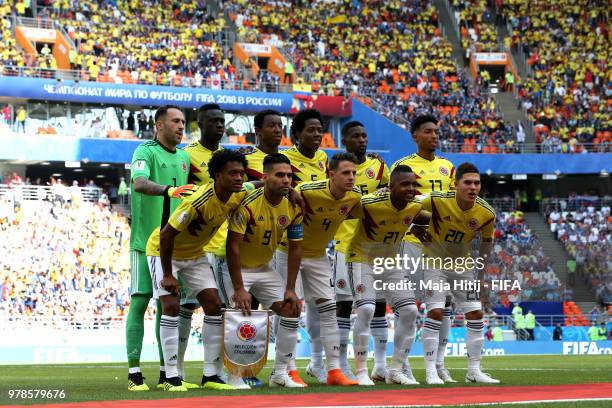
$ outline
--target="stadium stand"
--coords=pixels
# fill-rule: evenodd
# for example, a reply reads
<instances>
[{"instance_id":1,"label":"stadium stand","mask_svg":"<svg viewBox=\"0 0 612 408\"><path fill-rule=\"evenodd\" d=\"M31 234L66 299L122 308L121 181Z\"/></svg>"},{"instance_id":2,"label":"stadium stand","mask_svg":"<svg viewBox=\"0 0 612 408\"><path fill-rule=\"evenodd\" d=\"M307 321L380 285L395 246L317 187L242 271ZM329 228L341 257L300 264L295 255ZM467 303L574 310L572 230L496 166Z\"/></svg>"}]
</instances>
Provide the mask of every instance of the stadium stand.
<instances>
[{"instance_id":1,"label":"stadium stand","mask_svg":"<svg viewBox=\"0 0 612 408\"><path fill-rule=\"evenodd\" d=\"M612 304L612 261L609 255L609 248L612 241L612 234L610 230L612 219L609 206L604 206L598 211L592 205L580 209L569 211L560 211L554 210L548 214L547 221L550 225L551 230L562 243L570 256L576 261L578 274L593 291L598 301L604 304Z\"/></svg>"},{"instance_id":2,"label":"stadium stand","mask_svg":"<svg viewBox=\"0 0 612 408\"><path fill-rule=\"evenodd\" d=\"M609 152L612 139L610 110L612 105L612 90L609 73L610 45L608 20L609 4L601 1L579 1L559 0L552 3L547 1L518 1L502 2L501 9L511 35L511 45L516 52L523 53L527 61L528 77L517 86L520 103L534 122L536 142L543 152L583 153L587 151L596 152Z\"/></svg>"},{"instance_id":3,"label":"stadium stand","mask_svg":"<svg viewBox=\"0 0 612 408\"><path fill-rule=\"evenodd\" d=\"M50 195L48 199L16 202L11 195L2 195L0 201L0 247L3 254L11 254L0 259L0 315L4 318L45 318L54 316L68 318L122 318L129 301L129 259L127 255L129 248L129 226L127 220L122 214L110 210L107 205L81 201L79 189L73 190L66 202L61 195Z\"/></svg>"},{"instance_id":4,"label":"stadium stand","mask_svg":"<svg viewBox=\"0 0 612 408\"><path fill-rule=\"evenodd\" d=\"M474 52L489 52L498 51L499 47L497 40L497 31L493 19L493 13L486 0L452 0L452 9L459 15L458 19L460 28L461 44L464 50L470 49Z\"/></svg>"},{"instance_id":5,"label":"stadium stand","mask_svg":"<svg viewBox=\"0 0 612 408\"><path fill-rule=\"evenodd\" d=\"M533 300L562 301L568 295L552 267L552 263L545 255L537 236L524 221L521 211L499 213L495 233L495 245L492 257L492 262L487 271L488 279L516 280L521 286L521 290L509 290L493 291L490 301L495 306L503 306L508 307L511 303Z\"/></svg>"}]
</instances>

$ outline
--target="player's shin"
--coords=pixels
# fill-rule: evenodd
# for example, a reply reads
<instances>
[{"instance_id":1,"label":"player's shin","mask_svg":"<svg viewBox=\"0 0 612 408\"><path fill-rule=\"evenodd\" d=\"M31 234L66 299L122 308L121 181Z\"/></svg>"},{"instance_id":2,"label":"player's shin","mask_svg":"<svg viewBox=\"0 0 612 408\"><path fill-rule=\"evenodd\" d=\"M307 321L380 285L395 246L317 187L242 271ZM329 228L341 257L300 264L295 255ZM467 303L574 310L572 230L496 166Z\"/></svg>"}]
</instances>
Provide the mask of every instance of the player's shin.
<instances>
[{"instance_id":1,"label":"player's shin","mask_svg":"<svg viewBox=\"0 0 612 408\"><path fill-rule=\"evenodd\" d=\"M221 357L222 325L222 316L205 316L202 330L202 334L204 349L204 362L203 373L205 377L217 375L218 368L217 364Z\"/></svg>"},{"instance_id":2,"label":"player's shin","mask_svg":"<svg viewBox=\"0 0 612 408\"><path fill-rule=\"evenodd\" d=\"M395 309L398 315L395 326L394 341L394 346L393 357L391 363L391 368L401 370L404 364L407 360L407 356L415 340L416 326L416 322L418 311L415 304L414 299L403 299L395 302Z\"/></svg>"},{"instance_id":3,"label":"player's shin","mask_svg":"<svg viewBox=\"0 0 612 408\"><path fill-rule=\"evenodd\" d=\"M177 357L178 349L178 316L171 316L163 314L160 319L160 335L165 368L166 378L173 378L178 377L177 363L178 355Z\"/></svg>"},{"instance_id":4,"label":"player's shin","mask_svg":"<svg viewBox=\"0 0 612 408\"><path fill-rule=\"evenodd\" d=\"M444 366L444 362L448 340L449 333L451 328L451 306L444 308L444 315L441 324L439 335L439 342L436 359L436 366L440 368Z\"/></svg>"},{"instance_id":5,"label":"player's shin","mask_svg":"<svg viewBox=\"0 0 612 408\"><path fill-rule=\"evenodd\" d=\"M194 309L194 305L190 304L188 305L181 305L179 311L178 329L179 333L178 359L177 363L177 367L179 374L183 379L185 378L184 359L189 340L191 329L191 321Z\"/></svg>"},{"instance_id":6,"label":"player's shin","mask_svg":"<svg viewBox=\"0 0 612 408\"><path fill-rule=\"evenodd\" d=\"M480 371L480 366L482 350L484 343L483 328L484 326L482 318L478 320L467 320L467 334L466 349L468 357L468 372L473 371Z\"/></svg>"},{"instance_id":7,"label":"player's shin","mask_svg":"<svg viewBox=\"0 0 612 408\"><path fill-rule=\"evenodd\" d=\"M355 302L357 307L357 316L354 324L353 343L355 358L355 363L357 372L364 370L367 370L367 363L369 343L370 333L370 323L374 314L375 304L375 300L359 300Z\"/></svg>"},{"instance_id":8,"label":"player's shin","mask_svg":"<svg viewBox=\"0 0 612 408\"><path fill-rule=\"evenodd\" d=\"M274 368L274 375L286 375L288 371L287 370L288 364L294 355L297 342L297 331L299 323L299 318L280 317L279 322L279 326L276 339L276 354Z\"/></svg>"},{"instance_id":9,"label":"player's shin","mask_svg":"<svg viewBox=\"0 0 612 408\"><path fill-rule=\"evenodd\" d=\"M326 360L328 366L328 370L332 370L340 368L339 353L339 348L340 336L336 314L336 303L332 300L327 300L317 305L320 322L320 339L322 344L325 349Z\"/></svg>"},{"instance_id":10,"label":"player's shin","mask_svg":"<svg viewBox=\"0 0 612 408\"><path fill-rule=\"evenodd\" d=\"M426 370L429 371L435 372L435 368L436 356L439 343L439 333L441 325L440 321L428 317L425 321L422 338L423 340L424 354Z\"/></svg>"},{"instance_id":11,"label":"player's shin","mask_svg":"<svg viewBox=\"0 0 612 408\"><path fill-rule=\"evenodd\" d=\"M322 339L320 315L317 308L321 306L307 301L305 305L306 309L306 327L310 338L311 346L311 363L314 367L319 368L323 367L323 357L322 359L324 343L322 345ZM334 302L334 312L336 311Z\"/></svg>"}]
</instances>

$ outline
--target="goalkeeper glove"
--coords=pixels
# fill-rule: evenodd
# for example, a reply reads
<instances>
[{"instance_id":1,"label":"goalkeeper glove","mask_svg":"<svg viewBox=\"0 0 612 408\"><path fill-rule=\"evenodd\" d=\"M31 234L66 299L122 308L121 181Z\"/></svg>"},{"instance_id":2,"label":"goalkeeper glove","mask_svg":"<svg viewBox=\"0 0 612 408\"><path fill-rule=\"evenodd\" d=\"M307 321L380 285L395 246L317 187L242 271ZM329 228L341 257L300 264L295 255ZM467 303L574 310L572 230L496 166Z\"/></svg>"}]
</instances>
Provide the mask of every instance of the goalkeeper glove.
<instances>
[{"instance_id":1,"label":"goalkeeper glove","mask_svg":"<svg viewBox=\"0 0 612 408\"><path fill-rule=\"evenodd\" d=\"M168 186L164 194L172 198L184 198L189 196L193 194L196 190L197 186L193 184L189 184L185 185L176 187L172 187Z\"/></svg>"}]
</instances>

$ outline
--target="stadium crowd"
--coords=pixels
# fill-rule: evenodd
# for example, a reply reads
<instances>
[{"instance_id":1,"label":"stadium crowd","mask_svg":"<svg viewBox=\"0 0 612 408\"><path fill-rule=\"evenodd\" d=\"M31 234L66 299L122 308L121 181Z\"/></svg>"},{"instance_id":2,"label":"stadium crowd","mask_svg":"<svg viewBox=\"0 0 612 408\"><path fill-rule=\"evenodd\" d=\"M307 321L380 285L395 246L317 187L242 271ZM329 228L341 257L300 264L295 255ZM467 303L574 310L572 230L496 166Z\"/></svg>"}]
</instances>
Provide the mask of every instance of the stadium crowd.
<instances>
[{"instance_id":1,"label":"stadium crowd","mask_svg":"<svg viewBox=\"0 0 612 408\"><path fill-rule=\"evenodd\" d=\"M600 210L596 210L594 206L586 206L580 209L571 211L563 211L553 210L547 217L551 230L564 245L569 255L576 265L576 272L593 291L598 301L605 304L612 304L612 260L609 255L609 249L612 242L612 217L609 206L604 205Z\"/></svg>"},{"instance_id":2,"label":"stadium crowd","mask_svg":"<svg viewBox=\"0 0 612 408\"><path fill-rule=\"evenodd\" d=\"M23 201L21 206L8 195L0 197L0 249L4 255L0 261L0 317L11 318L23 318L72 317L85 320L95 317L111 319L122 316L129 301L129 226L125 217L109 209L107 205L81 202L75 194L67 201L56 199L33 201Z\"/></svg>"},{"instance_id":3,"label":"stadium crowd","mask_svg":"<svg viewBox=\"0 0 612 408\"><path fill-rule=\"evenodd\" d=\"M545 254L536 234L525 224L521 211L499 213L495 233L495 244L492 256L492 264L488 267L487 276L491 279L515 280L521 285L521 290L512 290L492 291L490 301L495 306L509 306L520 301L535 300L560 301L571 300L572 292L562 286L552 267L552 262Z\"/></svg>"},{"instance_id":4,"label":"stadium crowd","mask_svg":"<svg viewBox=\"0 0 612 408\"><path fill-rule=\"evenodd\" d=\"M544 152L580 153L587 151L609 152L612 139L612 120L610 115L612 88L609 66L610 55L609 20L609 5L606 1L590 0L564 0L531 2L520 0L501 3L500 8L511 32L509 44L515 51L524 53L530 71L527 79L518 85L519 103L534 121L536 141Z\"/></svg>"}]
</instances>

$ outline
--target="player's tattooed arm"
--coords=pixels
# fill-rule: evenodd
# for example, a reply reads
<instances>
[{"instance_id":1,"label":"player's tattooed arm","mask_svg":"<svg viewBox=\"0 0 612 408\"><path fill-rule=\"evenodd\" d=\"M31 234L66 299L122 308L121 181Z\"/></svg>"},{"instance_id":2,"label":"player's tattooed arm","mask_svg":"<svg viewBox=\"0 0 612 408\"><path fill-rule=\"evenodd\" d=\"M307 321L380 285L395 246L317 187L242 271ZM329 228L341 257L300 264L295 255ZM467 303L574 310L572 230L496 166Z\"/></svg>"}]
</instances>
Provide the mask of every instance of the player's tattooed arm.
<instances>
[{"instance_id":1,"label":"player's tattooed arm","mask_svg":"<svg viewBox=\"0 0 612 408\"><path fill-rule=\"evenodd\" d=\"M241 274L240 255L240 243L243 239L244 234L237 233L233 231L228 231L227 242L227 260L229 272L234 290L234 294L232 297L236 308L241 310L246 315L251 315L251 296L245 289Z\"/></svg>"},{"instance_id":2,"label":"player's tattooed arm","mask_svg":"<svg viewBox=\"0 0 612 408\"><path fill-rule=\"evenodd\" d=\"M144 177L137 177L134 181L134 191L140 193L147 195L156 196L161 196L165 195L166 190L168 186L164 185L161 185L149 180Z\"/></svg>"}]
</instances>

